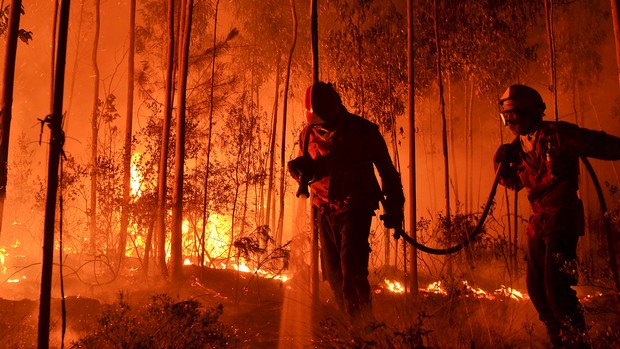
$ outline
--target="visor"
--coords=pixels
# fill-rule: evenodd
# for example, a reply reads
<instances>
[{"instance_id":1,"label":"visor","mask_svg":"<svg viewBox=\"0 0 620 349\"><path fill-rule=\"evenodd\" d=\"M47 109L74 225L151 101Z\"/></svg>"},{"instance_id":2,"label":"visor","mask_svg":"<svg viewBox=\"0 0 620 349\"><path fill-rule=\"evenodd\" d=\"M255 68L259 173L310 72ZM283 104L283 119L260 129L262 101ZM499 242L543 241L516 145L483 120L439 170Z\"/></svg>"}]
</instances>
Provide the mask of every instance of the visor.
<instances>
[{"instance_id":1,"label":"visor","mask_svg":"<svg viewBox=\"0 0 620 349\"><path fill-rule=\"evenodd\" d=\"M306 121L308 125L311 125L322 124L326 122L322 119L316 114L311 110L306 110L305 114L306 118Z\"/></svg>"}]
</instances>

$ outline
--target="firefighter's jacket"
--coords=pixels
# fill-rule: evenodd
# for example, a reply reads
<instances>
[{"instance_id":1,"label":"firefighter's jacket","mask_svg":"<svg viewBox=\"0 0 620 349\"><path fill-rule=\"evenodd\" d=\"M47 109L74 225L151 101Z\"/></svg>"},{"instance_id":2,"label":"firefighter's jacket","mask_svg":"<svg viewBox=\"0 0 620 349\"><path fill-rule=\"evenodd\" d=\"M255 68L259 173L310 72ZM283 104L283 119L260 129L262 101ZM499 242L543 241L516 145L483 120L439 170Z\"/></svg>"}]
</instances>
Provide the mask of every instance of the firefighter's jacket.
<instances>
[{"instance_id":1,"label":"firefighter's jacket","mask_svg":"<svg viewBox=\"0 0 620 349\"><path fill-rule=\"evenodd\" d=\"M371 212L378 208L378 202L385 197L386 203L392 207L402 209L404 202L404 196L400 177L391 160L386 143L376 124L348 112L344 108L336 122L332 125L307 125L300 134L300 155L310 156L315 164L315 178L311 181L310 186L313 196L313 205L322 209L327 208L334 212L350 209L359 209ZM382 187L378 183L375 173L375 165L381 179Z\"/></svg>"},{"instance_id":2,"label":"firefighter's jacket","mask_svg":"<svg viewBox=\"0 0 620 349\"><path fill-rule=\"evenodd\" d=\"M518 190L526 188L531 206L531 217L526 231L529 236L547 237L556 234L584 234L584 214L583 205L578 193L579 165L579 157L588 157L607 160L620 160L620 138L598 131L589 130L567 122L553 122L543 121L540 129L531 135L533 147L530 152L525 152L523 148L524 136L518 137L512 144L519 160L502 175L500 183L511 189Z\"/></svg>"}]
</instances>

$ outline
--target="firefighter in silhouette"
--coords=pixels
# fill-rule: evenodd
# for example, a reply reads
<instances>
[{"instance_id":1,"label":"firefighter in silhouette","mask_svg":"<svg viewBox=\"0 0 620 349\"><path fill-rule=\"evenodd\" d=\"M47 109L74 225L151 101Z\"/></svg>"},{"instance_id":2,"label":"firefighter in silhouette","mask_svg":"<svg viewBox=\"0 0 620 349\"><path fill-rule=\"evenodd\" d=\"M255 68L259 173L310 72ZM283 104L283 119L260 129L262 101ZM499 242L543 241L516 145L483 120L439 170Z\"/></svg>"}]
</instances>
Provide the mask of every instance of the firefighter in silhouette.
<instances>
[{"instance_id":1,"label":"firefighter in silhouette","mask_svg":"<svg viewBox=\"0 0 620 349\"><path fill-rule=\"evenodd\" d=\"M512 143L501 145L494 156L495 169L502 163L510 163L500 175L500 183L516 191L526 187L531 208L531 214L526 231L528 237L527 254L527 289L532 302L546 328L554 348L590 348L583 311L575 292L571 287L577 284L577 258L576 251L578 238L584 234L584 208L578 192L579 157L588 157L609 160L620 160L620 138L598 131L589 130L567 122L542 121L546 106L540 94L533 88L523 85L511 85L499 100L502 121L517 137Z\"/></svg>"},{"instance_id":2,"label":"firefighter in silhouette","mask_svg":"<svg viewBox=\"0 0 620 349\"><path fill-rule=\"evenodd\" d=\"M368 241L372 218L381 200L385 213L382 217L384 225L388 228L402 227L404 198L400 176L392 162L385 142L376 124L348 112L331 83L317 82L307 89L305 99L306 125L300 133L300 155L288 163L289 173L301 184L298 196L305 193L308 183L313 195L312 205L316 208L319 233L323 279L328 281L339 307L354 320L372 319L370 286L368 279L368 267L370 248ZM380 187L375 174L375 166L383 183Z\"/></svg>"}]
</instances>

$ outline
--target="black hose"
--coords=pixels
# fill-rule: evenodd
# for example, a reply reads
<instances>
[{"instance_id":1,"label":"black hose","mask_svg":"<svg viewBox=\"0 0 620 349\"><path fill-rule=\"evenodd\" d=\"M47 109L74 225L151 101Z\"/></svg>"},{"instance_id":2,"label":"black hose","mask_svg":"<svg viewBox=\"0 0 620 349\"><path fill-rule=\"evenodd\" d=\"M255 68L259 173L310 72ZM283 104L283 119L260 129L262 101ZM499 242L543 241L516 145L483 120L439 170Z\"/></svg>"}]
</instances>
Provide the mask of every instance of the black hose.
<instances>
[{"instance_id":1,"label":"black hose","mask_svg":"<svg viewBox=\"0 0 620 349\"><path fill-rule=\"evenodd\" d=\"M599 200L600 209L605 229L609 259L609 266L611 270L614 283L616 287L616 292L620 291L620 276L618 272L618 266L615 247L613 228L607 212L607 207L602 188L591 164L585 157L580 157L591 178ZM616 294L619 298L620 295Z\"/></svg>"},{"instance_id":2,"label":"black hose","mask_svg":"<svg viewBox=\"0 0 620 349\"><path fill-rule=\"evenodd\" d=\"M459 251L470 243L473 238L481 232L485 221L490 211L499 181L501 175L499 175L507 164L502 163L497 168L494 180L482 214L476 226L467 236L465 240L454 246L447 248L441 249L429 247L418 242L404 231L403 227L395 229L394 236L395 240L401 237L407 242L419 250L430 254L439 255L445 255L454 253Z\"/></svg>"}]
</instances>

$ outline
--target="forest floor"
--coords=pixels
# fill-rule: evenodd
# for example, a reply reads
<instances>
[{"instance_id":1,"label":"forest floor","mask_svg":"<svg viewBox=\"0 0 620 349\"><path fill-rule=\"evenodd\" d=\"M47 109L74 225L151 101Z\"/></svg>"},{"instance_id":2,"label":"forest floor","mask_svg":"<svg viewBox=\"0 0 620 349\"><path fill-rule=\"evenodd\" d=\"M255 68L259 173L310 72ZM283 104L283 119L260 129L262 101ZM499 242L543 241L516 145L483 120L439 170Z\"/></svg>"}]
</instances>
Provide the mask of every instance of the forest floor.
<instances>
[{"instance_id":1,"label":"forest floor","mask_svg":"<svg viewBox=\"0 0 620 349\"><path fill-rule=\"evenodd\" d=\"M188 280L180 286L162 282L149 281L136 276L119 279L97 287L79 288L80 281L67 276L65 283L66 315L66 331L64 347L68 348L85 336L101 330L102 317L121 300L135 309L147 306L156 295L167 294L175 303L190 299L198 301L203 309L214 308L221 304L224 311L216 320L233 334L223 347L244 348L452 348L549 348L550 344L529 300L491 292L482 295L461 283L446 293L420 292L415 302L411 295L399 294L389 291L386 284L371 273L374 321L352 326L330 301L330 293L325 285L321 285L319 301L313 301L304 278L291 279L285 282L272 279L259 278L252 274L228 270L207 269L203 271L196 267L189 266L184 270ZM5 282L0 285L0 348L35 348L37 341L38 315L38 288L36 284ZM577 287L578 293L586 311L586 318L590 327L590 336L595 348L611 348L620 346L620 306L613 293L596 291L589 288ZM61 348L61 308L58 296L53 298L51 313L51 348ZM150 320L157 322L163 320L154 315Z\"/></svg>"}]
</instances>

